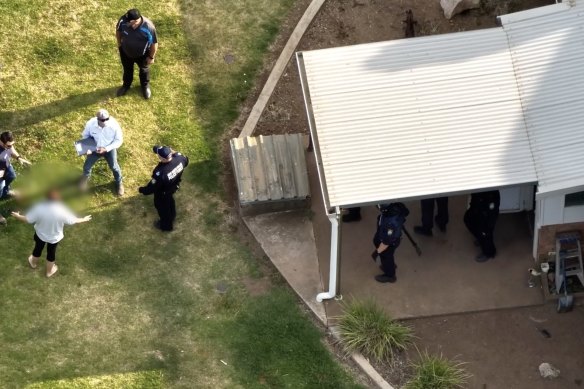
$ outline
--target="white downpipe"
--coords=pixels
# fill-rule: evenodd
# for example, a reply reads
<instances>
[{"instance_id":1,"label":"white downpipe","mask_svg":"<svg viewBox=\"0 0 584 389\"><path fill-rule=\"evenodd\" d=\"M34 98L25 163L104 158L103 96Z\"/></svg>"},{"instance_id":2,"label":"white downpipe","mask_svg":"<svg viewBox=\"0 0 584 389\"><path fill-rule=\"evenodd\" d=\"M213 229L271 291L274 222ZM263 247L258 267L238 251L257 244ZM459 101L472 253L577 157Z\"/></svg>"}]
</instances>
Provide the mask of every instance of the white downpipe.
<instances>
[{"instance_id":1,"label":"white downpipe","mask_svg":"<svg viewBox=\"0 0 584 389\"><path fill-rule=\"evenodd\" d=\"M536 263L539 261L538 254L539 234L541 226L543 220L544 208L545 201L541 200L536 200L536 204L535 208L534 217L535 217L534 224L533 240L532 253L534 259Z\"/></svg>"},{"instance_id":2,"label":"white downpipe","mask_svg":"<svg viewBox=\"0 0 584 389\"><path fill-rule=\"evenodd\" d=\"M335 207L335 213L327 214L327 215L331 224L331 234L330 257L329 286L329 291L327 292L319 293L316 298L319 303L326 299L332 299L336 297L338 290L339 269L340 243L340 207Z\"/></svg>"}]
</instances>

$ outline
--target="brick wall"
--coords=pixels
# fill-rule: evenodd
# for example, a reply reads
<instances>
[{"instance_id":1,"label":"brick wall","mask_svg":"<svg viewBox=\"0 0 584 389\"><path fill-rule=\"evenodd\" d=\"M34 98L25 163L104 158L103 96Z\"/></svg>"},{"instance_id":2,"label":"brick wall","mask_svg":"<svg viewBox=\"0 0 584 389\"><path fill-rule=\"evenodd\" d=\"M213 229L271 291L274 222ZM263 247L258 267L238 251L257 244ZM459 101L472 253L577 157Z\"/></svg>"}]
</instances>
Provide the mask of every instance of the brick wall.
<instances>
[{"instance_id":1,"label":"brick wall","mask_svg":"<svg viewBox=\"0 0 584 389\"><path fill-rule=\"evenodd\" d=\"M584 222L574 223L551 225L544 226L539 230L538 243L538 258L547 257L547 253L551 251L555 251L555 238L556 234L560 232L573 231L580 231L584 240Z\"/></svg>"}]
</instances>

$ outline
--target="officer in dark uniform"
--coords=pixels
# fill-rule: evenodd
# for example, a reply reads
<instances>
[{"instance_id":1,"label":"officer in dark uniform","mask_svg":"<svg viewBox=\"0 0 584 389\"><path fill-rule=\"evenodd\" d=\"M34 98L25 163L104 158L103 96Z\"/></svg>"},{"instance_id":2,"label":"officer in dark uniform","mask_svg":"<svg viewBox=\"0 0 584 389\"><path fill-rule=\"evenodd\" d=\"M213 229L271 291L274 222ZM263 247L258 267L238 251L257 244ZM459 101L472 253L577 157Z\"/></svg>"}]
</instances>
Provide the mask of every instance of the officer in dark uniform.
<instances>
[{"instance_id":1,"label":"officer in dark uniform","mask_svg":"<svg viewBox=\"0 0 584 389\"><path fill-rule=\"evenodd\" d=\"M496 255L496 249L494 243L493 233L499 213L500 201L500 194L498 190L482 192L472 194L469 208L464 215L464 222L466 226L475 238L482 251L475 259L478 262L485 262L492 258Z\"/></svg>"},{"instance_id":2,"label":"officer in dark uniform","mask_svg":"<svg viewBox=\"0 0 584 389\"><path fill-rule=\"evenodd\" d=\"M160 220L155 223L155 227L163 231L173 231L173 223L176 216L175 202L173 195L179 188L182 174L189 162L188 158L166 146L153 146L153 152L158 155L160 162L155 168L153 172L151 181L145 186L138 189L140 193L146 195L154 194L154 204L159 214Z\"/></svg>"},{"instance_id":3,"label":"officer in dark uniform","mask_svg":"<svg viewBox=\"0 0 584 389\"><path fill-rule=\"evenodd\" d=\"M372 258L376 260L378 255L381 261L381 268L383 274L375 276L375 280L381 283L392 283L396 282L396 268L394 255L397 248L401 242L402 227L406 216L410 213L402 203L393 203L389 204L379 204L380 215L377 218L377 228L373 239L373 243L376 249L372 254Z\"/></svg>"},{"instance_id":4,"label":"officer in dark uniform","mask_svg":"<svg viewBox=\"0 0 584 389\"><path fill-rule=\"evenodd\" d=\"M414 232L421 235L429 236L433 236L432 230L435 222L441 232L446 232L446 226L449 220L448 207L448 197L440 197L421 200L422 224L423 225L414 227ZM434 218L434 214L435 204L438 212Z\"/></svg>"}]
</instances>

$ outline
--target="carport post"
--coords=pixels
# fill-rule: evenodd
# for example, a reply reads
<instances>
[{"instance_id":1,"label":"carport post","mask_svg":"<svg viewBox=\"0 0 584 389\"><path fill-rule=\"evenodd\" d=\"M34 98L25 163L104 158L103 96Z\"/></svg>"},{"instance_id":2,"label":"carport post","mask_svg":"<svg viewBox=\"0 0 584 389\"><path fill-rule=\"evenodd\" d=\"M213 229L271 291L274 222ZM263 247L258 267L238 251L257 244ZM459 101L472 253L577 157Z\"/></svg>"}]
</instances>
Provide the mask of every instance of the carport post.
<instances>
[{"instance_id":1,"label":"carport post","mask_svg":"<svg viewBox=\"0 0 584 389\"><path fill-rule=\"evenodd\" d=\"M341 225L340 221L341 213L340 208L336 207L334 213L327 214L331 225L330 263L329 278L329 288L328 292L319 293L316 298L319 303L326 299L331 299L336 297L340 288L340 257L341 235Z\"/></svg>"}]
</instances>

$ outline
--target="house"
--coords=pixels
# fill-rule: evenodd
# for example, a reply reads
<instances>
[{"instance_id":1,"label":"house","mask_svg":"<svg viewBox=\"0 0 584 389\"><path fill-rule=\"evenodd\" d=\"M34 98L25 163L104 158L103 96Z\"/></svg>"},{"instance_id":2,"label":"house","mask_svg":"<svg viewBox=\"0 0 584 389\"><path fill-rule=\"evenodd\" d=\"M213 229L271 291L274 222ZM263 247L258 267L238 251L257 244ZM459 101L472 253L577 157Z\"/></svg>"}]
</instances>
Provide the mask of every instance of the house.
<instances>
[{"instance_id":1,"label":"house","mask_svg":"<svg viewBox=\"0 0 584 389\"><path fill-rule=\"evenodd\" d=\"M532 255L536 262L555 250L555 233L564 230L584 230L584 8L584 2L578 0L511 14L499 17L501 27L488 29L302 52L296 54L314 148L324 209L331 223L330 267L328 291L318 294L318 301L335 297L338 291L340 232L341 208L372 205L390 201L408 201L439 196L451 196L492 189L502 190L503 200L509 210L534 210L533 244Z\"/></svg>"}]
</instances>

